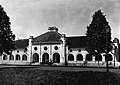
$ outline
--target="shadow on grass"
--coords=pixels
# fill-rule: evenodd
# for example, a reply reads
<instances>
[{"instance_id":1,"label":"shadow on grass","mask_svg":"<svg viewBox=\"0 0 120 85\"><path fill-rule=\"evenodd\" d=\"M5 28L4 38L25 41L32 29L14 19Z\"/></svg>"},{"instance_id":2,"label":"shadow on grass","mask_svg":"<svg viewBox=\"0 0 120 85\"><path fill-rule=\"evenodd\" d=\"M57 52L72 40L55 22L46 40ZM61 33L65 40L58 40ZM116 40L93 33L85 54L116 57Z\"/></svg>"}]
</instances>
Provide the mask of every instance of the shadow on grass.
<instances>
[{"instance_id":1,"label":"shadow on grass","mask_svg":"<svg viewBox=\"0 0 120 85\"><path fill-rule=\"evenodd\" d=\"M114 73L98 72L88 71L74 72L60 71L56 71L50 70L52 71L46 70L35 69L29 68L3 68L5 69L0 69L0 85L120 85L120 81L119 81L120 79L118 75L119 74Z\"/></svg>"}]
</instances>

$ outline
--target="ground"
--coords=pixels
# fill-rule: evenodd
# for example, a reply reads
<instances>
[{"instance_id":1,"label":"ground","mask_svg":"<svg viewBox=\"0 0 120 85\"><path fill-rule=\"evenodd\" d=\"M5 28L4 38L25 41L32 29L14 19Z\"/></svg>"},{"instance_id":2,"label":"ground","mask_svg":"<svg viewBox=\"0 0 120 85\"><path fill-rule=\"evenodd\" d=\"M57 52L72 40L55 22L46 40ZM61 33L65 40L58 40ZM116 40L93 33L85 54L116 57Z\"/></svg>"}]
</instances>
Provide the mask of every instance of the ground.
<instances>
[{"instance_id":1,"label":"ground","mask_svg":"<svg viewBox=\"0 0 120 85\"><path fill-rule=\"evenodd\" d=\"M120 85L120 75L119 71L120 69L110 69L110 72L108 73L105 72L105 68L89 68L71 67L49 67L45 66L45 67L36 66L34 67L14 67L0 68L0 85Z\"/></svg>"}]
</instances>

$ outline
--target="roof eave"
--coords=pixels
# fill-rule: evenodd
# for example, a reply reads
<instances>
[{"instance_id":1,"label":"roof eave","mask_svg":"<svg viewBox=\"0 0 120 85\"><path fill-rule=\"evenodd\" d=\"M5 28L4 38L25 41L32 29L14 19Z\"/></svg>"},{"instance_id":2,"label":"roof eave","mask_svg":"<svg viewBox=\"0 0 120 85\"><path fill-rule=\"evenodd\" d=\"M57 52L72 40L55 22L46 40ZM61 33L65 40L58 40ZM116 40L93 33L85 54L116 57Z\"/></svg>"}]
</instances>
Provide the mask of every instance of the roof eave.
<instances>
[{"instance_id":1,"label":"roof eave","mask_svg":"<svg viewBox=\"0 0 120 85\"><path fill-rule=\"evenodd\" d=\"M33 45L46 44L61 44L63 42L61 41L54 41L42 42L34 42L36 41L32 42L33 44Z\"/></svg>"}]
</instances>

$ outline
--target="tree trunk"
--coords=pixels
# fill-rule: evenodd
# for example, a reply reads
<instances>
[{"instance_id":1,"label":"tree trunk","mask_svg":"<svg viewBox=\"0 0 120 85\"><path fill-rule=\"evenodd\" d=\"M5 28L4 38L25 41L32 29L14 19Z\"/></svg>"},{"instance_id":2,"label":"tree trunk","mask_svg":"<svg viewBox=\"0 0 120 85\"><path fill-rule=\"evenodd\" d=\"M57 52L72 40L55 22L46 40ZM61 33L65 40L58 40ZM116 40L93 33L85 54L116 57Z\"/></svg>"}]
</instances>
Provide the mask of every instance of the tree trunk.
<instances>
[{"instance_id":1,"label":"tree trunk","mask_svg":"<svg viewBox=\"0 0 120 85\"><path fill-rule=\"evenodd\" d=\"M100 66L99 60L98 59L98 69Z\"/></svg>"},{"instance_id":2,"label":"tree trunk","mask_svg":"<svg viewBox=\"0 0 120 85\"><path fill-rule=\"evenodd\" d=\"M109 72L109 70L108 59L106 62L106 72Z\"/></svg>"},{"instance_id":3,"label":"tree trunk","mask_svg":"<svg viewBox=\"0 0 120 85\"><path fill-rule=\"evenodd\" d=\"M109 57L107 52L106 55L106 72L110 72L109 71L108 59Z\"/></svg>"}]
</instances>

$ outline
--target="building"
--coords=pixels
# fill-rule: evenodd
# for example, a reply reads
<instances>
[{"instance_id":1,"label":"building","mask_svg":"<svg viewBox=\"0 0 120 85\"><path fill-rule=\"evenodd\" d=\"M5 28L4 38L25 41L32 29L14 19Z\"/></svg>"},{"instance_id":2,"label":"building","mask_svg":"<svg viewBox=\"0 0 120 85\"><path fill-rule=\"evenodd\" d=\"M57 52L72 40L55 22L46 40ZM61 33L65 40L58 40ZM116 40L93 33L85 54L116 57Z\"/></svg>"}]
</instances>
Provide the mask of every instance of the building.
<instances>
[{"instance_id":1,"label":"building","mask_svg":"<svg viewBox=\"0 0 120 85\"><path fill-rule=\"evenodd\" d=\"M76 36L68 37L64 34L60 34L58 31L58 28L54 27L49 27L48 32L45 33L41 35L34 38L33 36L29 36L31 37L28 39L24 39L16 40L15 42L15 46L16 50L13 51L11 55L9 55L3 54L0 58L0 64L7 64L24 65L38 65L45 64L60 65L64 65L81 66L104 66L106 65L104 53L100 55L99 60L98 57L90 55L85 49L86 47L86 36ZM109 60L109 65L119 66L120 65L114 53L110 52L111 54Z\"/></svg>"}]
</instances>

